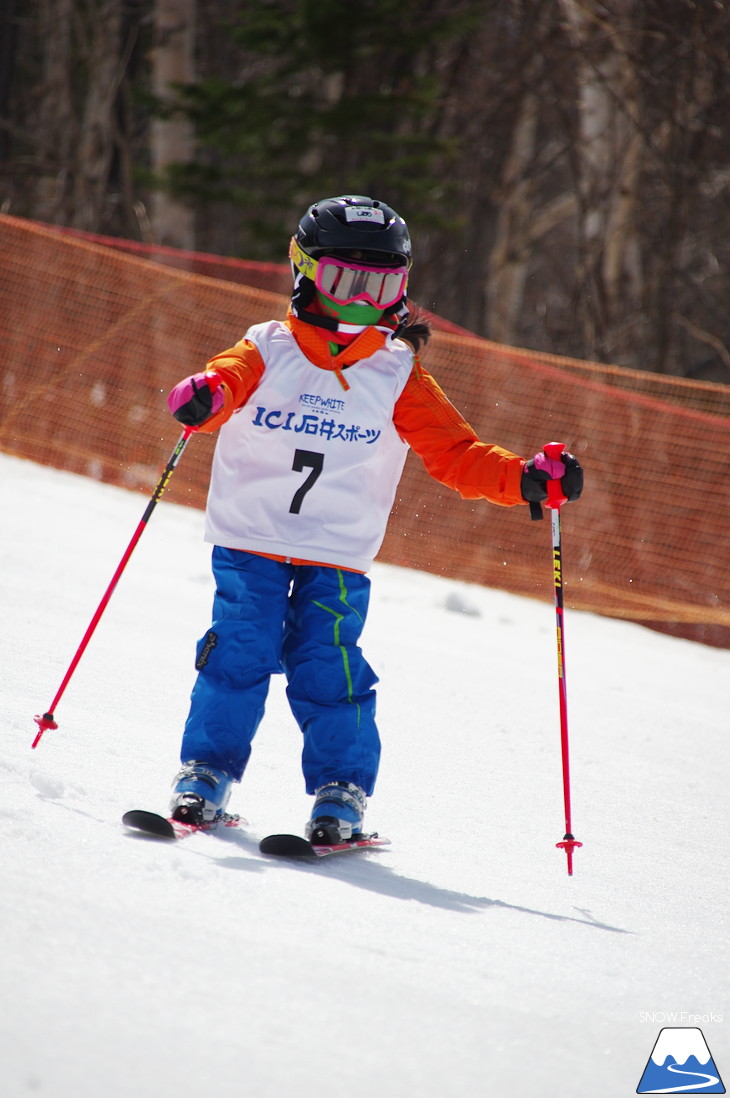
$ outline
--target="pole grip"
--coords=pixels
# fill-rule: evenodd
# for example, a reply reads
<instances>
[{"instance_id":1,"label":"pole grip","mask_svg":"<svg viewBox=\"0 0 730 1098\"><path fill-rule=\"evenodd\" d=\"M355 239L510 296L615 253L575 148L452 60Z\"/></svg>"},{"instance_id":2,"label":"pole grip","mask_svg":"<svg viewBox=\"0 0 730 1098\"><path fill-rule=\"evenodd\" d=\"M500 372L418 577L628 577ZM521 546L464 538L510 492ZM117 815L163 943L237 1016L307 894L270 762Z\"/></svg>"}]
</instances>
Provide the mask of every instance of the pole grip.
<instances>
[{"instance_id":1,"label":"pole grip","mask_svg":"<svg viewBox=\"0 0 730 1098\"><path fill-rule=\"evenodd\" d=\"M549 480L547 483L547 499L544 504L549 508L559 510L567 501L567 497L563 493L560 480ZM566 448L565 443L559 442L551 442L544 445L543 449L546 456L552 460L561 460Z\"/></svg>"}]
</instances>

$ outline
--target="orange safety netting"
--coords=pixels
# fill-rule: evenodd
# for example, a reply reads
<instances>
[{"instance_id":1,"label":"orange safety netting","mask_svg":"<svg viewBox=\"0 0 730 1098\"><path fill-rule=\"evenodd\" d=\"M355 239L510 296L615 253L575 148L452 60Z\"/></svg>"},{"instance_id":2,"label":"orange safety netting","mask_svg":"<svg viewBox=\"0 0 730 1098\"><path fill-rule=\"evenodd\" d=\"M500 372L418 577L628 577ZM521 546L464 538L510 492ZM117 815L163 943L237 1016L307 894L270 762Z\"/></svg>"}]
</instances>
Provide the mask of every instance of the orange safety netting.
<instances>
[{"instance_id":1,"label":"orange safety netting","mask_svg":"<svg viewBox=\"0 0 730 1098\"><path fill-rule=\"evenodd\" d=\"M482 438L529 456L551 439L564 441L586 467L586 488L582 500L563 509L566 605L637 622L703 642L730 647L730 605L728 463L730 448L730 386L694 382L500 346L438 324L423 361ZM149 261L142 246L129 244L129 252L32 222L0 215L0 340L1 356L0 450L130 488L151 491L181 431L167 412L165 397L173 384L241 337L249 324L284 315L288 299L283 294L237 281L274 277L281 267L224 260L216 278ZM501 509L480 501L465 501L430 479L412 453L408 460L380 560L548 600L553 597L549 523L530 522L527 508ZM213 439L194 437L170 487L169 499L204 507Z\"/></svg>"}]
</instances>

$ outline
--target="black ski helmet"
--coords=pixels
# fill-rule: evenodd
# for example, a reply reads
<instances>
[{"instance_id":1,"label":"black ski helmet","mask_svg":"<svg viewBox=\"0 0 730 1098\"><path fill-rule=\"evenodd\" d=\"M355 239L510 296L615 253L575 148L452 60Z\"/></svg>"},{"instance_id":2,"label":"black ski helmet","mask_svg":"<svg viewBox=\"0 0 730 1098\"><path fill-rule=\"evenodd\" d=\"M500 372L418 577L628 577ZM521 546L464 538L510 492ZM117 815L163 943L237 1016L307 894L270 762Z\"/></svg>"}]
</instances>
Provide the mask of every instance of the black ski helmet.
<instances>
[{"instance_id":1,"label":"black ski helmet","mask_svg":"<svg viewBox=\"0 0 730 1098\"><path fill-rule=\"evenodd\" d=\"M372 254L372 263L384 262L392 266L411 265L411 241L405 221L386 203L362 195L345 195L321 200L311 205L299 223L295 238L302 250L315 258L319 255L357 250Z\"/></svg>"}]
</instances>

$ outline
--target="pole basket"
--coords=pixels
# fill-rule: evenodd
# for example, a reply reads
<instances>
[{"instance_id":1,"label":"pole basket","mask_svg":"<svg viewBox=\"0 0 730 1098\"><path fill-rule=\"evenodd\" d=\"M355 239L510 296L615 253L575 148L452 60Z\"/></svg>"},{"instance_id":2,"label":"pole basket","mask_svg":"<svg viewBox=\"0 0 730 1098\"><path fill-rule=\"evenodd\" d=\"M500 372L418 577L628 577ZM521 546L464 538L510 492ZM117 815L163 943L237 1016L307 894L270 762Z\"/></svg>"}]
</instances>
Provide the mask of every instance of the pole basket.
<instances>
[{"instance_id":1,"label":"pole basket","mask_svg":"<svg viewBox=\"0 0 730 1098\"><path fill-rule=\"evenodd\" d=\"M572 876L573 872L573 850L582 846L582 842L575 840L571 834L565 834L563 841L556 843L556 848L561 848L565 850L567 859L567 869L568 875Z\"/></svg>"}]
</instances>

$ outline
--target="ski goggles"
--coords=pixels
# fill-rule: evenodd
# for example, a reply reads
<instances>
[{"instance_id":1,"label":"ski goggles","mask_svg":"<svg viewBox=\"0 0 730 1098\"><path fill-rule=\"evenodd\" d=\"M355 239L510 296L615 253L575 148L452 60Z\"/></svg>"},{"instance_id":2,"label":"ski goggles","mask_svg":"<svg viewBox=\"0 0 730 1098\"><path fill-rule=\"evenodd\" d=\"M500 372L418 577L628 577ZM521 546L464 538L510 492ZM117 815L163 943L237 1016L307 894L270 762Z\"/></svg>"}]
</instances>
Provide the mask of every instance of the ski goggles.
<instances>
[{"instance_id":1,"label":"ski goggles","mask_svg":"<svg viewBox=\"0 0 730 1098\"><path fill-rule=\"evenodd\" d=\"M342 306L361 301L382 309L395 305L405 294L408 277L408 266L380 269L354 263L332 256L326 256L316 259L304 252L292 237L289 250L290 259L301 273L315 283L316 288L326 297Z\"/></svg>"}]
</instances>

